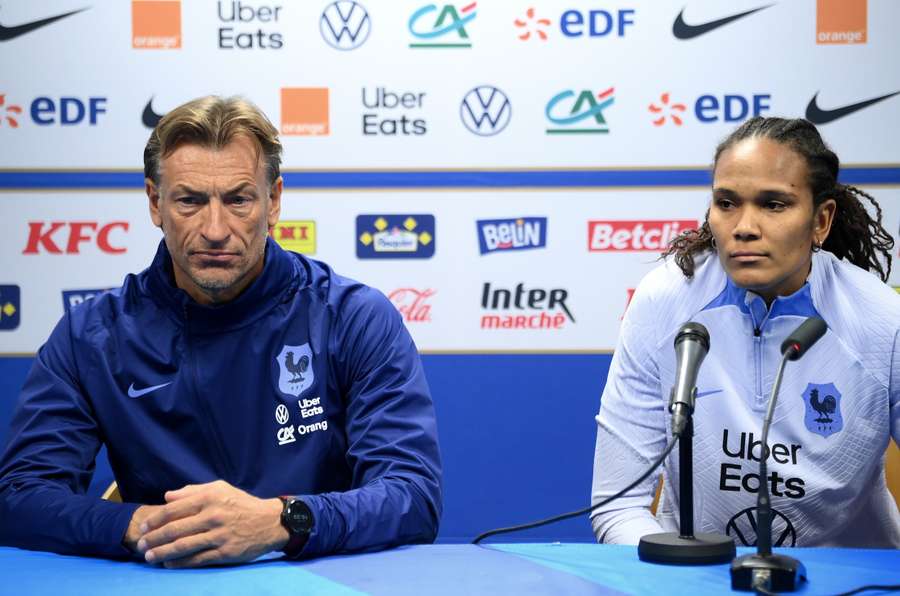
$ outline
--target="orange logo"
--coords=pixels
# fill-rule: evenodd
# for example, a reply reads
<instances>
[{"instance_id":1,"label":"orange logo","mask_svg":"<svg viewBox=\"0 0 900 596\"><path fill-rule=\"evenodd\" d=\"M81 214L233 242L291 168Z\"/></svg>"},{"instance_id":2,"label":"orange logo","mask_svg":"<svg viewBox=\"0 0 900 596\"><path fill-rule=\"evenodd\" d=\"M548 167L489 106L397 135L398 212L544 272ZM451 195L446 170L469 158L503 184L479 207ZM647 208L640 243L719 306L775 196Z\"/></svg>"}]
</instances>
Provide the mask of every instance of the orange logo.
<instances>
[{"instance_id":1,"label":"orange logo","mask_svg":"<svg viewBox=\"0 0 900 596\"><path fill-rule=\"evenodd\" d=\"M12 114L21 114L22 110L21 106L15 105L6 105L6 94L0 94L0 106L6 114L4 118L0 118L0 126L5 118L10 127L15 128L19 126L18 122Z\"/></svg>"},{"instance_id":2,"label":"orange logo","mask_svg":"<svg viewBox=\"0 0 900 596\"><path fill-rule=\"evenodd\" d=\"M817 0L817 36L816 40L818 44L863 44L867 42L867 0Z\"/></svg>"},{"instance_id":3,"label":"orange logo","mask_svg":"<svg viewBox=\"0 0 900 596\"><path fill-rule=\"evenodd\" d=\"M315 254L316 250L316 231L315 222L310 220L292 220L288 221L279 221L270 232L271 236L283 249L303 254Z\"/></svg>"},{"instance_id":4,"label":"orange logo","mask_svg":"<svg viewBox=\"0 0 900 596\"><path fill-rule=\"evenodd\" d=\"M132 0L132 47L138 49L181 49L181 0Z\"/></svg>"},{"instance_id":5,"label":"orange logo","mask_svg":"<svg viewBox=\"0 0 900 596\"><path fill-rule=\"evenodd\" d=\"M312 136L329 136L329 88L281 88L281 133L285 135Z\"/></svg>"}]
</instances>

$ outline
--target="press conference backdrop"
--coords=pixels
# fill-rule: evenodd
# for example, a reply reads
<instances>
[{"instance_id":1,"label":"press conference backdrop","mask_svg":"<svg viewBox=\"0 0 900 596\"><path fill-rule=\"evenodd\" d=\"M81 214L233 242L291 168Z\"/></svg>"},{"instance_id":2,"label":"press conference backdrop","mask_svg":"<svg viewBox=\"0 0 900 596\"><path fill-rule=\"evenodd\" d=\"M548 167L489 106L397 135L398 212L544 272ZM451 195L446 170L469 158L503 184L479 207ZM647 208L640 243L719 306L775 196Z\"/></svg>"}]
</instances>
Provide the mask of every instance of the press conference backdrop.
<instances>
[{"instance_id":1,"label":"press conference backdrop","mask_svg":"<svg viewBox=\"0 0 900 596\"><path fill-rule=\"evenodd\" d=\"M140 156L152 125L169 109L197 96L240 94L261 106L282 133L286 192L275 240L382 290L395 303L423 354L438 413L447 485L442 541L465 540L484 528L584 506L588 499L597 407L623 312L636 284L653 266L669 238L701 222L709 199L707 170L715 144L752 115L804 116L815 122L845 164L844 179L871 191L882 205L886 228L897 233L900 217L900 65L900 4L891 0L583 1L430 3L426 0L283 2L187 0L19 0L0 6L0 255L0 390L0 441L7 432L9 413L30 361L63 312L147 266L161 237L148 218ZM527 539L589 540L585 519L525 534ZM101 464L98 485L110 478Z\"/></svg>"}]
</instances>

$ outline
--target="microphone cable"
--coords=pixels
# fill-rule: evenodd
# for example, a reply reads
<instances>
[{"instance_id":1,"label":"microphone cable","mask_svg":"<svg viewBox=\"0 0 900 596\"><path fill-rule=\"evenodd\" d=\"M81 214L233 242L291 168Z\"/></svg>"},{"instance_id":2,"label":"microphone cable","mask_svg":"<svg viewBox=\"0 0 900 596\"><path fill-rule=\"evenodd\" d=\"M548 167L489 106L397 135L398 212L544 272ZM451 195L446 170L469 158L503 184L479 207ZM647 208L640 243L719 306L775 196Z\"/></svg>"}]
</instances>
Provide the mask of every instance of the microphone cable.
<instances>
[{"instance_id":1,"label":"microphone cable","mask_svg":"<svg viewBox=\"0 0 900 596\"><path fill-rule=\"evenodd\" d=\"M594 505L581 509L529 523L489 530L478 535L471 543L476 545L486 538L496 535L520 531L542 526L589 513L619 498L649 477L663 462L672 450L680 437L681 432L675 433L659 458L638 478L625 488L614 495Z\"/></svg>"}]
</instances>

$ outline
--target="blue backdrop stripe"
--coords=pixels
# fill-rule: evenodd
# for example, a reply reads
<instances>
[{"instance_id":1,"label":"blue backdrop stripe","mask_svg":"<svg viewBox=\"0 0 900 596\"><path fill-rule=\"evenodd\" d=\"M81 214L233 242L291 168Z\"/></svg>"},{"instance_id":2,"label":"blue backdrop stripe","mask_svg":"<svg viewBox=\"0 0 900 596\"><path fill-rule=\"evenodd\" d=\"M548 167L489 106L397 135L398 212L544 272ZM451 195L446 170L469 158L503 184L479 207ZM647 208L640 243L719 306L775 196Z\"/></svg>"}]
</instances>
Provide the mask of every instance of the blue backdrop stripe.
<instances>
[{"instance_id":1,"label":"blue backdrop stripe","mask_svg":"<svg viewBox=\"0 0 900 596\"><path fill-rule=\"evenodd\" d=\"M535 187L558 188L599 187L704 187L710 184L709 171L701 168L655 169L638 169L570 170L563 169L543 170L465 170L443 171L288 171L284 173L285 183L288 188L324 189L437 188L531 188ZM48 170L14 171L0 171L0 190L33 189L143 188L144 183L142 171L58 171ZM841 181L850 184L883 184L900 185L900 166L849 166L842 170Z\"/></svg>"}]
</instances>

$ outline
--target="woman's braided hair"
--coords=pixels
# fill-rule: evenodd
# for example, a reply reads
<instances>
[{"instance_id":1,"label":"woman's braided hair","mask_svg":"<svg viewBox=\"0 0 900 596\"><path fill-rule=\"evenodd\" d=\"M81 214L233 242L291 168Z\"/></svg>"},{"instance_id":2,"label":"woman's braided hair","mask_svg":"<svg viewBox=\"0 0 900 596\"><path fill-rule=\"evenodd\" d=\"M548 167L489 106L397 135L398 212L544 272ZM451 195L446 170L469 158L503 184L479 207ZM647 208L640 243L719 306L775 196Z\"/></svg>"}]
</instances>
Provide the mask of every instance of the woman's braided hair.
<instances>
[{"instance_id":1,"label":"woman's braided hair","mask_svg":"<svg viewBox=\"0 0 900 596\"><path fill-rule=\"evenodd\" d=\"M887 281L891 270L893 239L882 225L882 209L872 196L855 187L837 182L839 170L839 158L826 145L814 125L805 119L792 119L755 117L745 122L716 148L713 170L724 151L741 141L750 138L768 138L788 146L804 158L807 164L814 209L828 199L835 199L836 210L831 230L822 248L868 271L876 271L883 281ZM713 238L709 225L707 211L703 225L697 230L687 230L672 240L663 257L674 255L675 262L687 277L693 277L695 265L694 256L705 251L714 251ZM875 217L870 216L861 198L867 199L874 207ZM883 266L879 254L885 262Z\"/></svg>"}]
</instances>

